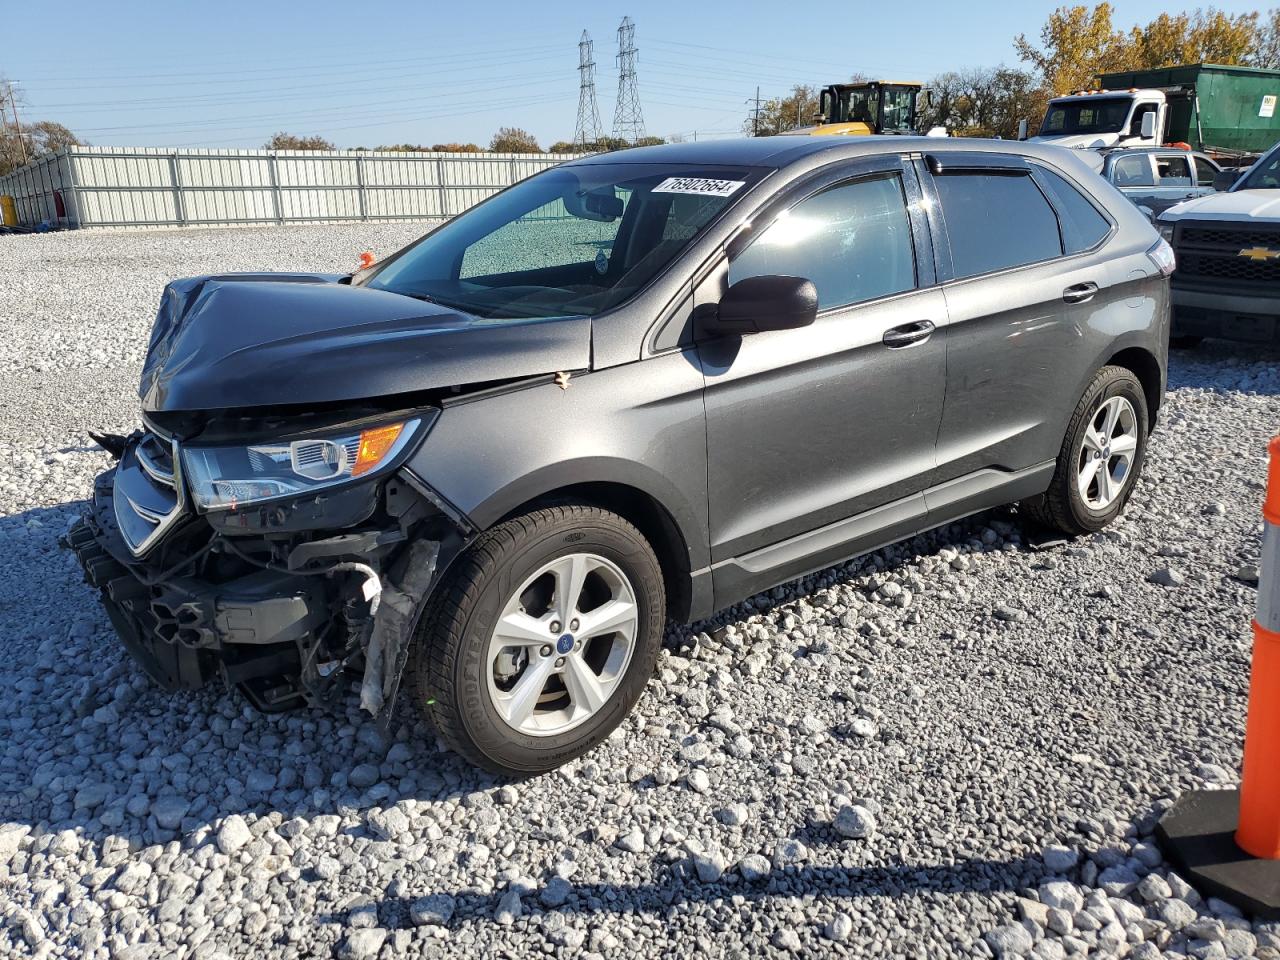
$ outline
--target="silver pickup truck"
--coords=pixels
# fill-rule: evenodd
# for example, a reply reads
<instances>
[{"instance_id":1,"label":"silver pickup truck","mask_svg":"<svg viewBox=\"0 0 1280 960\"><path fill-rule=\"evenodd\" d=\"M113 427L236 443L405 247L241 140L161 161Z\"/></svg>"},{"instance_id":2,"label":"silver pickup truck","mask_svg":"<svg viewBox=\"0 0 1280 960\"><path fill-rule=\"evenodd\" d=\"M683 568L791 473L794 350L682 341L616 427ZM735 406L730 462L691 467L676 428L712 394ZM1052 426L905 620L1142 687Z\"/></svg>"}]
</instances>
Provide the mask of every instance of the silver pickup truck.
<instances>
[{"instance_id":1,"label":"silver pickup truck","mask_svg":"<svg viewBox=\"0 0 1280 960\"><path fill-rule=\"evenodd\" d=\"M1143 210L1148 211L1153 219L1167 209L1186 200L1213 193L1215 180L1222 168L1206 154L1170 148L1114 150L1104 154L1100 174Z\"/></svg>"}]
</instances>

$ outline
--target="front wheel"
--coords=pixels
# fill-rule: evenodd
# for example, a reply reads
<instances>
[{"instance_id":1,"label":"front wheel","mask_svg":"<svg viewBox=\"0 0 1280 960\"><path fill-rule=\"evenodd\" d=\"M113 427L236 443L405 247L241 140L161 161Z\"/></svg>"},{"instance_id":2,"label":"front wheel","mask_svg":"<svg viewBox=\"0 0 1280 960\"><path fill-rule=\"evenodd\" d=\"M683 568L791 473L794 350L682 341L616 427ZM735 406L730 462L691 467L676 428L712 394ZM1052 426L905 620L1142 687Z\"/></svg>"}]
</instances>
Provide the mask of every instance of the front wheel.
<instances>
[{"instance_id":1,"label":"front wheel","mask_svg":"<svg viewBox=\"0 0 1280 960\"><path fill-rule=\"evenodd\" d=\"M1024 502L1024 509L1038 522L1071 535L1095 532L1110 524L1121 513L1134 488L1144 462L1148 431L1148 411L1143 387L1130 370L1113 366L1102 367L1085 391L1071 418L1049 490L1039 497Z\"/></svg>"},{"instance_id":2,"label":"front wheel","mask_svg":"<svg viewBox=\"0 0 1280 960\"><path fill-rule=\"evenodd\" d=\"M602 741L632 709L654 668L664 625L665 598L662 571L650 545L628 521L607 511L584 505L547 507L513 518L485 532L456 563L428 610L415 646L416 700L449 745L472 762L504 775L526 775L548 771L583 753Z\"/></svg>"}]
</instances>

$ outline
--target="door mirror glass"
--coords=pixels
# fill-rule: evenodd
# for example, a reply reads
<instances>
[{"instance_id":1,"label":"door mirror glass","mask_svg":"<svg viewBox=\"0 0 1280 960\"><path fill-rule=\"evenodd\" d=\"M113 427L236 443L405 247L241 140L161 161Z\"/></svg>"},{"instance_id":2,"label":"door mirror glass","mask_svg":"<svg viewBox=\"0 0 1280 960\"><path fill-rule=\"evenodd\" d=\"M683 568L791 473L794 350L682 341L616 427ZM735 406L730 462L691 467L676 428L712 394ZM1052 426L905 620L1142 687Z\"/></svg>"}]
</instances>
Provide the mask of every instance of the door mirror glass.
<instances>
[{"instance_id":1,"label":"door mirror glass","mask_svg":"<svg viewBox=\"0 0 1280 960\"><path fill-rule=\"evenodd\" d=\"M699 311L698 321L699 333L703 336L741 335L774 330L794 329L812 324L816 318L818 306L817 290L811 280L792 276L764 275L744 278L732 284L714 309Z\"/></svg>"},{"instance_id":2,"label":"door mirror glass","mask_svg":"<svg viewBox=\"0 0 1280 960\"><path fill-rule=\"evenodd\" d=\"M1156 130L1156 123L1157 115L1155 111L1151 111L1144 114L1141 121L1141 139L1154 139Z\"/></svg>"},{"instance_id":3,"label":"door mirror glass","mask_svg":"<svg viewBox=\"0 0 1280 960\"><path fill-rule=\"evenodd\" d=\"M1228 191L1234 185L1241 175L1241 171L1237 169L1226 169L1218 172L1215 176L1213 182L1214 191L1223 192Z\"/></svg>"}]
</instances>

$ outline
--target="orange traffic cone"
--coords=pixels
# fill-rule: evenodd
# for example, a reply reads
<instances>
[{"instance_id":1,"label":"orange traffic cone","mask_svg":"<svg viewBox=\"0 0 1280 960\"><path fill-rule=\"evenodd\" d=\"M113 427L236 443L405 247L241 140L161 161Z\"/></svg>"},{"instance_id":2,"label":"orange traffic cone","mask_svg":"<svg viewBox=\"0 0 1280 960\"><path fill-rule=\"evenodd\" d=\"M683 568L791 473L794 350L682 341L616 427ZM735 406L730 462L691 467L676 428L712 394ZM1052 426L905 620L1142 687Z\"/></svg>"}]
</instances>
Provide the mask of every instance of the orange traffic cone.
<instances>
[{"instance_id":1,"label":"orange traffic cone","mask_svg":"<svg viewBox=\"0 0 1280 960\"><path fill-rule=\"evenodd\" d=\"M1256 857L1280 861L1280 436L1271 441L1268 486L1263 511L1265 526L1256 615L1253 625L1254 640L1250 695L1242 777L1240 815L1236 841L1242 849Z\"/></svg>"},{"instance_id":2,"label":"orange traffic cone","mask_svg":"<svg viewBox=\"0 0 1280 960\"><path fill-rule=\"evenodd\" d=\"M1241 790L1195 791L1181 797L1160 821L1157 833L1165 852L1184 877L1206 895L1217 896L1261 920L1280 920L1280 436L1269 444L1268 486L1263 512L1266 524L1260 565L1257 607L1253 624L1254 644Z\"/></svg>"}]
</instances>

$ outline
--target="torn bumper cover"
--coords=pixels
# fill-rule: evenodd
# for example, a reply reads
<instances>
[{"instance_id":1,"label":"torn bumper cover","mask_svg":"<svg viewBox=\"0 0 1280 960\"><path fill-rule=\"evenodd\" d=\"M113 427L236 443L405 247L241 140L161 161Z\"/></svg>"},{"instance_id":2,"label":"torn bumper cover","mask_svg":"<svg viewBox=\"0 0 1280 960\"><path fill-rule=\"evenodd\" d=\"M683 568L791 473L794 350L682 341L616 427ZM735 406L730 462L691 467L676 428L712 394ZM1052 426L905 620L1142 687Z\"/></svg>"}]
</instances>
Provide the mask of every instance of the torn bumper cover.
<instances>
[{"instance_id":1,"label":"torn bumper cover","mask_svg":"<svg viewBox=\"0 0 1280 960\"><path fill-rule=\"evenodd\" d=\"M430 535L445 533L445 520L397 479L386 481L399 499L399 515L377 514L386 529L314 531L314 536L283 538L228 537L214 529L204 518L188 514L166 531L164 540L139 558L131 549L118 521L116 468L97 477L92 505L65 538L83 568L87 582L99 589L109 618L130 654L158 684L170 691L197 688L217 678L238 688L256 708L270 712L340 699L362 669L361 706L384 719L393 706L423 602L438 576L441 543ZM128 472L133 444L124 453L120 470ZM266 563L253 558L254 548L265 551ZM377 489L379 500L390 500L387 490ZM283 553L289 560L270 562Z\"/></svg>"}]
</instances>

